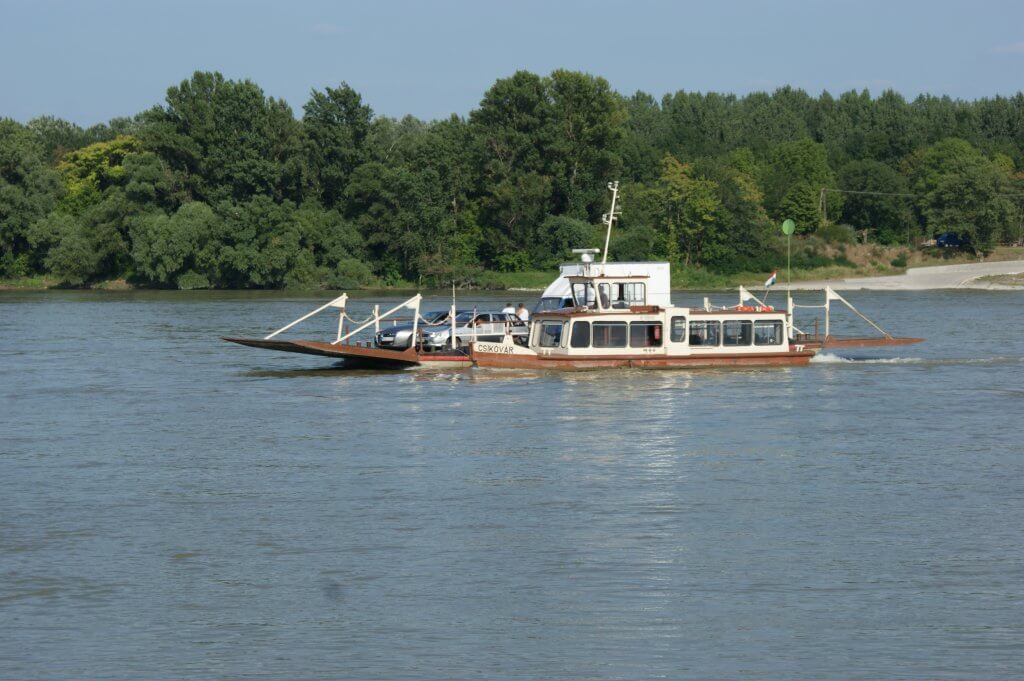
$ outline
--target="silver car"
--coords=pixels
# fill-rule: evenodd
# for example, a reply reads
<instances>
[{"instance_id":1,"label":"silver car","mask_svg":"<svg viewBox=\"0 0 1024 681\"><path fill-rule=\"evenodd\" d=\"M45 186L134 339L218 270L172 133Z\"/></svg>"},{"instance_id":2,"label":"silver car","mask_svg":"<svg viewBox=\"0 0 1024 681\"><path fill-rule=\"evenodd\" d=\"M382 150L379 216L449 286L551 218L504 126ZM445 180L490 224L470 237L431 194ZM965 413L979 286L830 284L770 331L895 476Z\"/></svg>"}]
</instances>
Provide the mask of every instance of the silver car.
<instances>
[{"instance_id":1,"label":"silver car","mask_svg":"<svg viewBox=\"0 0 1024 681\"><path fill-rule=\"evenodd\" d=\"M456 329L455 348L464 347L475 341L499 342L508 331L517 342L525 342L529 332L528 322L519 319L515 314L496 312L461 312L456 315L455 322ZM422 328L423 347L428 350L438 350L451 346L452 323Z\"/></svg>"},{"instance_id":2,"label":"silver car","mask_svg":"<svg viewBox=\"0 0 1024 681\"><path fill-rule=\"evenodd\" d=\"M389 326L384 326L375 336L375 343L377 347L391 349L405 349L409 347L412 339L413 324L410 322ZM417 326L421 329L441 324L449 320L449 310L427 312L422 315L427 324L421 323ZM457 315L462 314L472 314L472 311L457 311Z\"/></svg>"}]
</instances>

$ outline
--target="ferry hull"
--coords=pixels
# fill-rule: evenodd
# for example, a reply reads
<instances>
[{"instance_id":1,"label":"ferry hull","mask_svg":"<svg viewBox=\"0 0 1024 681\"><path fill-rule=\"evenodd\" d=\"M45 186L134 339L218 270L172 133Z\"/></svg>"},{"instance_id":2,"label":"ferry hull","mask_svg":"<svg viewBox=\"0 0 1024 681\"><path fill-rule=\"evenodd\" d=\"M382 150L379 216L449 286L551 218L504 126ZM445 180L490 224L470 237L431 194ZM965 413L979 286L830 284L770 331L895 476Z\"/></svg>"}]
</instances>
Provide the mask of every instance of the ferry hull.
<instances>
[{"instance_id":1,"label":"ferry hull","mask_svg":"<svg viewBox=\"0 0 1024 681\"><path fill-rule=\"evenodd\" d=\"M884 347L909 345L924 342L922 338L876 336L877 337L840 337L831 336L822 340L797 341L809 348L817 350L833 348L864 347Z\"/></svg>"},{"instance_id":2,"label":"ferry hull","mask_svg":"<svg viewBox=\"0 0 1024 681\"><path fill-rule=\"evenodd\" d=\"M273 340L223 337L223 340L245 346L293 353L323 356L343 360L347 368L397 369L418 367L429 368L460 368L472 366L472 360L465 354L419 353L410 348L405 350L393 350L346 344L335 344L309 340Z\"/></svg>"},{"instance_id":3,"label":"ferry hull","mask_svg":"<svg viewBox=\"0 0 1024 681\"><path fill-rule=\"evenodd\" d=\"M675 369L715 367L791 366L807 365L815 353L809 350L781 353L754 353L715 356L701 355L666 357L609 356L605 357L561 357L479 352L474 351L471 356L476 366L488 368L499 368L577 371L610 368Z\"/></svg>"}]
</instances>

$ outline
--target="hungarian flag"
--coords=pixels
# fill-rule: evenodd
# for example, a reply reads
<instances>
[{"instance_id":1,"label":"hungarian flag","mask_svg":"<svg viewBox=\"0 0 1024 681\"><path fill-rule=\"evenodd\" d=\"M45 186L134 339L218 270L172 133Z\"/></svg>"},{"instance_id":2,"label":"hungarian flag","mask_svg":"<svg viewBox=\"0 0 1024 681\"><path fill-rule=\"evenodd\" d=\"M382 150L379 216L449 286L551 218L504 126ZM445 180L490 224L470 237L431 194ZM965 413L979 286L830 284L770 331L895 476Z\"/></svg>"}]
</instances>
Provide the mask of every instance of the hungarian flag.
<instances>
[{"instance_id":1,"label":"hungarian flag","mask_svg":"<svg viewBox=\"0 0 1024 681\"><path fill-rule=\"evenodd\" d=\"M767 289L776 283L777 277L777 271L772 273L772 274L765 283L764 287Z\"/></svg>"}]
</instances>

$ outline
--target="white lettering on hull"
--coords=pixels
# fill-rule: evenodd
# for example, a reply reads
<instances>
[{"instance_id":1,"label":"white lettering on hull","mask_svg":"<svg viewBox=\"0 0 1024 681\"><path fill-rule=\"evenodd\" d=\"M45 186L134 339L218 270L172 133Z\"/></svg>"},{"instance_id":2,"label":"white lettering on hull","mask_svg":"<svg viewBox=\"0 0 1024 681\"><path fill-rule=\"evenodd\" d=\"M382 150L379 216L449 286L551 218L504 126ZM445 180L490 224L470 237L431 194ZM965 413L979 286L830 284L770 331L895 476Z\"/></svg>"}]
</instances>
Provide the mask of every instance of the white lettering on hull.
<instances>
[{"instance_id":1,"label":"white lettering on hull","mask_svg":"<svg viewBox=\"0 0 1024 681\"><path fill-rule=\"evenodd\" d=\"M474 350L483 353L506 354L514 354L514 346L502 344L482 343L474 343Z\"/></svg>"}]
</instances>

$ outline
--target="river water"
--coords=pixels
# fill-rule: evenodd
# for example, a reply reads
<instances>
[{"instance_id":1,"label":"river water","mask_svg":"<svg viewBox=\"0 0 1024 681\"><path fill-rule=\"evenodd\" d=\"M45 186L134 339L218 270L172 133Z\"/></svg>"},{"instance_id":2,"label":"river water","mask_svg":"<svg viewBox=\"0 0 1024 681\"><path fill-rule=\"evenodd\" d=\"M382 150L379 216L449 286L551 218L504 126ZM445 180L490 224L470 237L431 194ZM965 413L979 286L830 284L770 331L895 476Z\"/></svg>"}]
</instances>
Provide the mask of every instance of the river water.
<instances>
[{"instance_id":1,"label":"river water","mask_svg":"<svg viewBox=\"0 0 1024 681\"><path fill-rule=\"evenodd\" d=\"M278 294L53 292L0 294L0 678L9 679L656 679L985 679L1018 677L1024 667L1024 319L1021 292L848 293L849 300L897 334L925 336L926 344L880 351L831 352L804 368L654 372L625 370L572 374L472 370L369 372L337 371L326 358L279 354L222 343L217 336L263 334L316 306L319 300ZM319 317L301 337L333 337L334 320ZM479 295L459 306L500 307L506 299ZM369 308L362 298L352 304L356 317ZM837 313L853 331L855 317Z\"/></svg>"}]
</instances>

